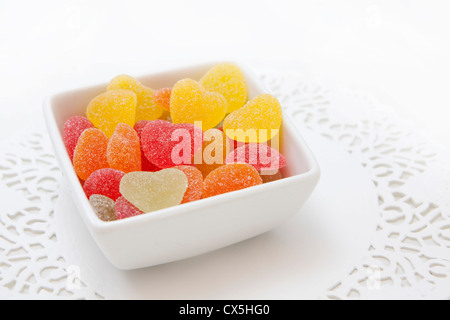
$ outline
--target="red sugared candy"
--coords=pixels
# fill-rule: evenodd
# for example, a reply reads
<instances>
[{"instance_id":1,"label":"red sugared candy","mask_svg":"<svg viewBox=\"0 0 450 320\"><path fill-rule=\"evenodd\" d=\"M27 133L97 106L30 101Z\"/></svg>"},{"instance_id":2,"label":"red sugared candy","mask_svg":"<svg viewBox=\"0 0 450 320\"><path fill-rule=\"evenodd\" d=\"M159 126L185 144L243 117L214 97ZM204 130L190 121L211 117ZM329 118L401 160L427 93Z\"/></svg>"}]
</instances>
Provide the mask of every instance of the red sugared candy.
<instances>
[{"instance_id":1,"label":"red sugared candy","mask_svg":"<svg viewBox=\"0 0 450 320\"><path fill-rule=\"evenodd\" d=\"M174 167L174 168L182 171L186 176L188 180L188 187L184 195L184 197L181 203L185 203L202 199L203 176L199 169L193 166L182 165L184 166L178 166Z\"/></svg>"},{"instance_id":2,"label":"red sugared candy","mask_svg":"<svg viewBox=\"0 0 450 320\"><path fill-rule=\"evenodd\" d=\"M251 165L257 170L277 170L283 168L286 164L286 158L276 150L266 144L257 144L251 143L239 147L229 154L227 156L225 160L225 164L238 163L246 163Z\"/></svg>"},{"instance_id":3,"label":"red sugared candy","mask_svg":"<svg viewBox=\"0 0 450 320\"><path fill-rule=\"evenodd\" d=\"M85 129L94 128L94 126L86 117L80 116L73 116L66 121L64 125L63 132L63 140L71 160L73 159L74 151L77 144L79 138Z\"/></svg>"},{"instance_id":4,"label":"red sugared candy","mask_svg":"<svg viewBox=\"0 0 450 320\"><path fill-rule=\"evenodd\" d=\"M213 196L239 190L262 184L262 180L258 172L253 166L244 163L242 164L228 164L220 167L211 172L205 179L203 185L203 198L207 198Z\"/></svg>"},{"instance_id":5,"label":"red sugared candy","mask_svg":"<svg viewBox=\"0 0 450 320\"><path fill-rule=\"evenodd\" d=\"M117 220L119 220L139 215L143 214L144 212L140 210L123 197L121 195L116 201L115 207L116 209L116 214Z\"/></svg>"},{"instance_id":6,"label":"red sugared candy","mask_svg":"<svg viewBox=\"0 0 450 320\"><path fill-rule=\"evenodd\" d=\"M170 111L170 100L172 88L162 88L161 89L155 90L153 94L153 98L157 105L158 105L167 111Z\"/></svg>"},{"instance_id":7,"label":"red sugared candy","mask_svg":"<svg viewBox=\"0 0 450 320\"><path fill-rule=\"evenodd\" d=\"M150 121L142 130L141 139L142 150L149 161L160 168L170 168L179 165L187 165L192 164L193 155L202 147L203 133L201 129L192 124L173 124L167 121L161 120Z\"/></svg>"},{"instance_id":8,"label":"red sugared candy","mask_svg":"<svg viewBox=\"0 0 450 320\"><path fill-rule=\"evenodd\" d=\"M89 176L85 182L83 188L88 198L94 194L106 196L114 201L121 196L120 189L120 182L125 173L121 171L109 168L105 168L96 171Z\"/></svg>"},{"instance_id":9,"label":"red sugared candy","mask_svg":"<svg viewBox=\"0 0 450 320\"><path fill-rule=\"evenodd\" d=\"M138 171L141 171L142 167L141 162L141 150L139 137L137 133L133 128L126 124L120 123L117 127L109 142L107 150L107 158L110 168L116 169L126 173Z\"/></svg>"},{"instance_id":10,"label":"red sugared candy","mask_svg":"<svg viewBox=\"0 0 450 320\"><path fill-rule=\"evenodd\" d=\"M142 171L147 172L155 172L160 170L160 168L155 165L148 160L143 151L142 146L142 142L140 146L141 154L141 159ZM151 121L145 120L140 120L142 121L138 121L135 125L134 128L137 133L140 140L141 142L141 135L142 131L148 123L152 122Z\"/></svg>"},{"instance_id":11,"label":"red sugared candy","mask_svg":"<svg viewBox=\"0 0 450 320\"><path fill-rule=\"evenodd\" d=\"M73 160L74 170L80 179L85 180L94 172L100 169L107 168L109 167L106 154L109 139L103 131L95 128L85 129L81 135L75 148Z\"/></svg>"}]
</instances>

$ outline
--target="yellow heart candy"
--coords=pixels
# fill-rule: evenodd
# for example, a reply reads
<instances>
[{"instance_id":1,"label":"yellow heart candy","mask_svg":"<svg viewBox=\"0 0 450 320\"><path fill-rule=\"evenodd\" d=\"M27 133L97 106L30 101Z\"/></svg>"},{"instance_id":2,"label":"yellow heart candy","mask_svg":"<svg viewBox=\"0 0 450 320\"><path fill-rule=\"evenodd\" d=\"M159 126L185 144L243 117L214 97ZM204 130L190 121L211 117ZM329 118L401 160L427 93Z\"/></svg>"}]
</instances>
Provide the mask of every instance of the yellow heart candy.
<instances>
[{"instance_id":1,"label":"yellow heart candy","mask_svg":"<svg viewBox=\"0 0 450 320\"><path fill-rule=\"evenodd\" d=\"M197 82L191 79L184 79L177 82L172 89L170 104L170 116L174 124L183 123L188 123L201 122L203 131L207 130L219 124L223 119L226 113L227 107L226 99L221 94L214 92L209 92Z\"/></svg>"},{"instance_id":2,"label":"yellow heart candy","mask_svg":"<svg viewBox=\"0 0 450 320\"><path fill-rule=\"evenodd\" d=\"M120 185L120 191L123 197L143 212L150 212L174 206L181 203L188 186L188 180L186 176L182 171L172 168L161 170L157 172L134 172L126 174L122 179Z\"/></svg>"},{"instance_id":3,"label":"yellow heart candy","mask_svg":"<svg viewBox=\"0 0 450 320\"><path fill-rule=\"evenodd\" d=\"M112 90L101 94L93 99L89 104L86 111L86 116L93 124L97 128L103 131L108 137L112 136L116 128L119 123L124 123L132 127L134 126L136 117L136 111L137 97L134 92L127 90Z\"/></svg>"},{"instance_id":4,"label":"yellow heart candy","mask_svg":"<svg viewBox=\"0 0 450 320\"><path fill-rule=\"evenodd\" d=\"M137 80L130 76L126 75L120 75L112 79L106 90L111 90L124 89L133 91L137 96L136 122L143 120L149 120L149 121L158 119L163 113L163 108L158 105L154 100L153 96L154 90L151 88L147 87L142 84Z\"/></svg>"},{"instance_id":5,"label":"yellow heart candy","mask_svg":"<svg viewBox=\"0 0 450 320\"><path fill-rule=\"evenodd\" d=\"M217 92L223 95L227 101L227 113L230 113L242 107L247 101L248 92L245 78L241 70L237 65L230 63L221 63L210 69L203 77L200 81L200 84L208 90L213 92Z\"/></svg>"},{"instance_id":6,"label":"yellow heart candy","mask_svg":"<svg viewBox=\"0 0 450 320\"><path fill-rule=\"evenodd\" d=\"M268 141L278 134L282 121L282 110L279 101L271 95L267 94L262 94L249 101L246 105L230 114L224 119L223 126L223 130L229 138L240 142L261 143Z\"/></svg>"}]
</instances>

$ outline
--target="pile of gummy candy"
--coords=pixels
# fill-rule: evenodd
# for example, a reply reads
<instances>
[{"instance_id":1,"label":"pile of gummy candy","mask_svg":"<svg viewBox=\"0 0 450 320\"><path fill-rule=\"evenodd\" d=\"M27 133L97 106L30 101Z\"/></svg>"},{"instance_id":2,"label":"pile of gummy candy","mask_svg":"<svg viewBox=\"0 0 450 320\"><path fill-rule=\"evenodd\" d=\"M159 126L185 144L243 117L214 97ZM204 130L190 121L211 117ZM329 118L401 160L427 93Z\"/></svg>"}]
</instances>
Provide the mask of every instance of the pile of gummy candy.
<instances>
[{"instance_id":1,"label":"pile of gummy candy","mask_svg":"<svg viewBox=\"0 0 450 320\"><path fill-rule=\"evenodd\" d=\"M179 80L172 88L151 89L130 76L122 75L116 77L108 85L105 92L93 98L87 107L85 116L74 116L66 121L63 130L63 139L75 171L94 210L102 221L110 221L122 219L254 186L282 178L280 171L286 164L286 158L279 153L273 141L279 138L279 131L282 121L282 113L279 101L269 94L261 94L248 101L248 89L243 72L236 64L222 63L213 67L198 81L188 78Z\"/></svg>"}]
</instances>

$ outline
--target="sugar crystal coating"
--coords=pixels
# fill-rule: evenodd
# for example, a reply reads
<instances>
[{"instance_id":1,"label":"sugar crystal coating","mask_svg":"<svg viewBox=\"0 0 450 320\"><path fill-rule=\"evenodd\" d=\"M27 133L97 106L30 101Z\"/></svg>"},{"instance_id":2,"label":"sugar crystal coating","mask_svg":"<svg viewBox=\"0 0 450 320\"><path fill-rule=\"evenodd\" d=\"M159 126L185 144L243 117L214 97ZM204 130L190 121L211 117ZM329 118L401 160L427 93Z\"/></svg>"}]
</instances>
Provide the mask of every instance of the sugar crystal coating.
<instances>
[{"instance_id":1,"label":"sugar crystal coating","mask_svg":"<svg viewBox=\"0 0 450 320\"><path fill-rule=\"evenodd\" d=\"M176 83L172 89L170 104L170 113L172 121L176 124L181 123L189 123L202 122L202 130L207 130L216 126L222 121L226 113L227 107L227 101L221 94L214 92L209 92L193 79L182 79Z\"/></svg>"},{"instance_id":2,"label":"sugar crystal coating","mask_svg":"<svg viewBox=\"0 0 450 320\"><path fill-rule=\"evenodd\" d=\"M123 177L125 173L121 171L109 168L105 168L96 171L90 175L84 183L83 188L88 198L94 194L102 195L107 197L115 201L119 197L121 196L120 189L120 182Z\"/></svg>"},{"instance_id":3,"label":"sugar crystal coating","mask_svg":"<svg viewBox=\"0 0 450 320\"><path fill-rule=\"evenodd\" d=\"M181 203L188 186L188 180L186 176L181 170L170 168L155 172L135 172L126 174L122 179L120 185L120 191L123 197L140 210L146 213L174 206Z\"/></svg>"},{"instance_id":4,"label":"sugar crystal coating","mask_svg":"<svg viewBox=\"0 0 450 320\"><path fill-rule=\"evenodd\" d=\"M107 88L108 91L111 90L123 89L132 91L137 95L136 117L135 121L146 120L154 120L159 118L162 114L163 110L155 101L153 97L154 91L153 89L145 86L137 80L130 76L126 75L120 75L111 80L111 81Z\"/></svg>"},{"instance_id":5,"label":"sugar crystal coating","mask_svg":"<svg viewBox=\"0 0 450 320\"><path fill-rule=\"evenodd\" d=\"M93 123L95 127L103 131L109 137L111 137L119 123L124 123L130 126L134 126L136 119L136 111L137 97L135 93L129 90L112 90L101 94L94 98L89 104L86 111L87 118Z\"/></svg>"},{"instance_id":6,"label":"sugar crystal coating","mask_svg":"<svg viewBox=\"0 0 450 320\"><path fill-rule=\"evenodd\" d=\"M140 140L141 160L142 171L151 172L159 171L161 169L155 165L148 160L144 153L143 148L142 150L141 135L142 131L144 128L150 121L144 120L140 120L142 121L138 121L135 125L134 128L137 133Z\"/></svg>"},{"instance_id":7,"label":"sugar crystal coating","mask_svg":"<svg viewBox=\"0 0 450 320\"><path fill-rule=\"evenodd\" d=\"M107 150L107 158L110 168L120 170L126 173L137 171L141 171L142 167L141 160L141 148L138 133L131 127L120 122L117 127L109 142Z\"/></svg>"},{"instance_id":8,"label":"sugar crystal coating","mask_svg":"<svg viewBox=\"0 0 450 320\"><path fill-rule=\"evenodd\" d=\"M101 221L112 221L116 220L115 202L111 199L105 196L95 194L90 196L89 201L95 212Z\"/></svg>"},{"instance_id":9,"label":"sugar crystal coating","mask_svg":"<svg viewBox=\"0 0 450 320\"><path fill-rule=\"evenodd\" d=\"M238 66L232 63L220 63L212 68L204 75L200 81L200 84L210 91L219 93L223 95L227 101L227 113L230 113L242 107L247 101L248 92L247 91L247 86L244 75Z\"/></svg>"},{"instance_id":10,"label":"sugar crystal coating","mask_svg":"<svg viewBox=\"0 0 450 320\"><path fill-rule=\"evenodd\" d=\"M267 94L261 94L247 103L241 108L231 113L224 119L223 128L227 136L231 139L242 142L256 143L260 143L268 141L278 134L282 121L282 110L279 101L271 95Z\"/></svg>"},{"instance_id":11,"label":"sugar crystal coating","mask_svg":"<svg viewBox=\"0 0 450 320\"><path fill-rule=\"evenodd\" d=\"M212 171L225 164L225 160L230 149L230 145L229 140L224 133L224 132L218 129L213 128L208 130L204 134L204 140L202 145L202 149L198 151L194 158L195 162L195 166L199 169L204 178Z\"/></svg>"},{"instance_id":12,"label":"sugar crystal coating","mask_svg":"<svg viewBox=\"0 0 450 320\"><path fill-rule=\"evenodd\" d=\"M184 195L183 199L181 203L185 203L193 201L200 200L202 197L203 177L201 172L197 168L190 166L182 165L184 166L178 166L174 167L174 168L182 171L186 176L188 180L188 187Z\"/></svg>"},{"instance_id":13,"label":"sugar crystal coating","mask_svg":"<svg viewBox=\"0 0 450 320\"><path fill-rule=\"evenodd\" d=\"M100 169L109 167L106 155L108 143L108 137L100 130L95 128L91 128L85 130L81 135L75 148L73 161L74 169L80 179L85 180L94 172Z\"/></svg>"},{"instance_id":14,"label":"sugar crystal coating","mask_svg":"<svg viewBox=\"0 0 450 320\"><path fill-rule=\"evenodd\" d=\"M119 220L139 215L143 214L144 212L140 210L123 197L122 196L117 199L115 204L116 210L116 215L118 220Z\"/></svg>"},{"instance_id":15,"label":"sugar crystal coating","mask_svg":"<svg viewBox=\"0 0 450 320\"><path fill-rule=\"evenodd\" d=\"M80 116L73 116L66 121L64 125L63 132L63 140L70 158L73 160L74 151L77 144L78 140L81 135L83 131L89 128L94 128L94 126L86 117Z\"/></svg>"},{"instance_id":16,"label":"sugar crystal coating","mask_svg":"<svg viewBox=\"0 0 450 320\"><path fill-rule=\"evenodd\" d=\"M201 129L192 124L173 124L169 122L161 120L156 120L148 123L141 131L141 143L143 152L148 160L160 168L169 168L178 165L192 164L192 159L196 152L201 148L203 136L203 133Z\"/></svg>"},{"instance_id":17,"label":"sugar crystal coating","mask_svg":"<svg viewBox=\"0 0 450 320\"><path fill-rule=\"evenodd\" d=\"M162 108L167 111L170 111L170 100L171 96L172 88L160 88L162 89L155 90L153 96L154 99L157 105L158 105Z\"/></svg>"},{"instance_id":18,"label":"sugar crystal coating","mask_svg":"<svg viewBox=\"0 0 450 320\"><path fill-rule=\"evenodd\" d=\"M213 196L243 189L262 184L262 180L259 174L254 167L248 164L229 164L220 167L210 173L205 179L203 185L203 198L207 198Z\"/></svg>"},{"instance_id":19,"label":"sugar crystal coating","mask_svg":"<svg viewBox=\"0 0 450 320\"><path fill-rule=\"evenodd\" d=\"M251 143L253 144L246 144L240 147L239 147L229 154L227 156L225 160L225 164L236 163L247 163L253 166L257 171L264 169L277 170L283 168L286 164L286 158L276 150L264 143L258 144Z\"/></svg>"}]
</instances>

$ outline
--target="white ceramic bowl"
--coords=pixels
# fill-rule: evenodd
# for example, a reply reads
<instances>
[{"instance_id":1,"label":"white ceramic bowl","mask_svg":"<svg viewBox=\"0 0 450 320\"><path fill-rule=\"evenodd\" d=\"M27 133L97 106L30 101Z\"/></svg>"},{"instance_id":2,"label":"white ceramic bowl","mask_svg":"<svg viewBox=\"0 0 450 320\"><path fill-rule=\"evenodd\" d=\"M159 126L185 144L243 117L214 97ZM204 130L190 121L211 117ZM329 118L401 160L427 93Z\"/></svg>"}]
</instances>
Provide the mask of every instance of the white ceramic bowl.
<instances>
[{"instance_id":1,"label":"white ceramic bowl","mask_svg":"<svg viewBox=\"0 0 450 320\"><path fill-rule=\"evenodd\" d=\"M221 248L258 235L274 228L298 211L311 194L319 179L320 169L313 155L288 118L284 114L281 132L281 152L287 157L287 165L282 171L284 179L245 189L193 202L118 221L104 222L99 219L93 210L78 180L63 142L62 133L65 121L71 116L84 114L89 101L106 89L106 84L61 93L48 98L44 104L44 113L50 136L54 146L58 160L72 192L72 196L87 227L106 257L119 269L134 269L151 266L187 258ZM144 84L154 88L171 87L177 80L188 77L198 80L215 64L204 64L150 75L138 78ZM243 71L248 85L250 99L261 93L270 93L245 66L239 65Z\"/></svg>"}]
</instances>

